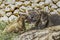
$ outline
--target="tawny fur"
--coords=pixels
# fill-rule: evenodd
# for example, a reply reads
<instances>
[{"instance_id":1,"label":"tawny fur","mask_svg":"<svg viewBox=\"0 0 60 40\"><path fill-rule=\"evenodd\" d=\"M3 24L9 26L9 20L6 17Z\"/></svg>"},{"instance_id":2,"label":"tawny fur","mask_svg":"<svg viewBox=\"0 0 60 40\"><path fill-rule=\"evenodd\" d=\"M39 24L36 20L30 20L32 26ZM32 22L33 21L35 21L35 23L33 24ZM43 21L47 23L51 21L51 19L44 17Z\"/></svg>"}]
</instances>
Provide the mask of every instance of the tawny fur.
<instances>
[{"instance_id":1,"label":"tawny fur","mask_svg":"<svg viewBox=\"0 0 60 40\"><path fill-rule=\"evenodd\" d=\"M15 32L16 30L16 32L25 30L25 26L24 22L25 20L25 16L20 16L16 22L14 22L6 27L3 32L3 33L8 32L8 33L13 32Z\"/></svg>"},{"instance_id":2,"label":"tawny fur","mask_svg":"<svg viewBox=\"0 0 60 40\"><path fill-rule=\"evenodd\" d=\"M29 15L20 15L20 16L17 21L6 27L3 32L9 32L18 31L22 31L26 30L25 25L25 21L26 19L32 23L35 22L35 27L32 29L42 29L48 27L46 26L50 27L47 29L56 30L60 30L60 16L58 15L50 15L52 16L48 15L49 14L43 11L38 12L35 10L36 11L32 10L35 12L30 12ZM35 17L35 15L36 15L36 16ZM58 19L58 20L57 21L57 19ZM54 20L55 20L55 21L54 22ZM59 26L58 27L58 25L59 25ZM52 26L54 27L51 27Z\"/></svg>"}]
</instances>

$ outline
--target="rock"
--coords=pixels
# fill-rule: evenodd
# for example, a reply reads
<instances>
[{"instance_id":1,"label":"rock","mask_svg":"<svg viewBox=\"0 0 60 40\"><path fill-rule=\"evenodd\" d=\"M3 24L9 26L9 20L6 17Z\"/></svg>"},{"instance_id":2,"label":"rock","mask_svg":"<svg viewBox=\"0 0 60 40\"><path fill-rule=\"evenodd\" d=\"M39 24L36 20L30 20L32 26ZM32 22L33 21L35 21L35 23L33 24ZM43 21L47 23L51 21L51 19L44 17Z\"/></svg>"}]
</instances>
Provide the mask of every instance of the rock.
<instances>
[{"instance_id":1,"label":"rock","mask_svg":"<svg viewBox=\"0 0 60 40\"><path fill-rule=\"evenodd\" d=\"M57 9L58 8L54 3L53 5L52 3L51 8Z\"/></svg>"},{"instance_id":2,"label":"rock","mask_svg":"<svg viewBox=\"0 0 60 40\"><path fill-rule=\"evenodd\" d=\"M49 36L49 40L52 40L50 39L55 40L60 40L60 31L56 32L54 32Z\"/></svg>"},{"instance_id":3,"label":"rock","mask_svg":"<svg viewBox=\"0 0 60 40\"><path fill-rule=\"evenodd\" d=\"M19 14L19 9L16 9L13 14Z\"/></svg>"},{"instance_id":4,"label":"rock","mask_svg":"<svg viewBox=\"0 0 60 40\"><path fill-rule=\"evenodd\" d=\"M58 14L57 10L54 10L54 12Z\"/></svg>"},{"instance_id":5,"label":"rock","mask_svg":"<svg viewBox=\"0 0 60 40\"><path fill-rule=\"evenodd\" d=\"M40 2L39 4L40 6L44 5L44 2Z\"/></svg>"},{"instance_id":6,"label":"rock","mask_svg":"<svg viewBox=\"0 0 60 40\"><path fill-rule=\"evenodd\" d=\"M30 0L31 2L35 2L36 3L40 1L41 0Z\"/></svg>"},{"instance_id":7,"label":"rock","mask_svg":"<svg viewBox=\"0 0 60 40\"><path fill-rule=\"evenodd\" d=\"M60 38L60 31L56 32L52 32L52 33L47 31L46 29L44 33L44 31L40 32L39 30L34 30L32 31L26 32L20 35L15 37L14 40L27 40L25 39L30 40L48 40L46 39L51 40L59 40Z\"/></svg>"},{"instance_id":8,"label":"rock","mask_svg":"<svg viewBox=\"0 0 60 40\"><path fill-rule=\"evenodd\" d=\"M34 7L40 7L40 5L36 3L36 6Z\"/></svg>"},{"instance_id":9,"label":"rock","mask_svg":"<svg viewBox=\"0 0 60 40\"><path fill-rule=\"evenodd\" d=\"M9 4L10 10L13 11L14 11L15 7L15 5Z\"/></svg>"},{"instance_id":10,"label":"rock","mask_svg":"<svg viewBox=\"0 0 60 40\"><path fill-rule=\"evenodd\" d=\"M22 12L26 12L26 7L24 6L22 6L18 9Z\"/></svg>"},{"instance_id":11,"label":"rock","mask_svg":"<svg viewBox=\"0 0 60 40\"><path fill-rule=\"evenodd\" d=\"M16 4L14 5L16 9L19 9L20 6Z\"/></svg>"},{"instance_id":12,"label":"rock","mask_svg":"<svg viewBox=\"0 0 60 40\"><path fill-rule=\"evenodd\" d=\"M54 11L56 9L49 7L50 12Z\"/></svg>"},{"instance_id":13,"label":"rock","mask_svg":"<svg viewBox=\"0 0 60 40\"><path fill-rule=\"evenodd\" d=\"M8 17L6 16L4 16L0 18L1 21L8 22Z\"/></svg>"},{"instance_id":14,"label":"rock","mask_svg":"<svg viewBox=\"0 0 60 40\"><path fill-rule=\"evenodd\" d=\"M53 2L51 1L53 0L45 0L45 5L47 5Z\"/></svg>"},{"instance_id":15,"label":"rock","mask_svg":"<svg viewBox=\"0 0 60 40\"><path fill-rule=\"evenodd\" d=\"M25 1L23 4L27 5L30 4L30 1Z\"/></svg>"},{"instance_id":16,"label":"rock","mask_svg":"<svg viewBox=\"0 0 60 40\"><path fill-rule=\"evenodd\" d=\"M24 2L15 2L16 5L21 6L23 3Z\"/></svg>"},{"instance_id":17,"label":"rock","mask_svg":"<svg viewBox=\"0 0 60 40\"><path fill-rule=\"evenodd\" d=\"M60 14L60 8L59 8L57 10Z\"/></svg>"},{"instance_id":18,"label":"rock","mask_svg":"<svg viewBox=\"0 0 60 40\"><path fill-rule=\"evenodd\" d=\"M54 4L54 3L50 3L49 6L55 5Z\"/></svg>"},{"instance_id":19,"label":"rock","mask_svg":"<svg viewBox=\"0 0 60 40\"><path fill-rule=\"evenodd\" d=\"M19 7L22 9L26 9L26 7L24 6Z\"/></svg>"},{"instance_id":20,"label":"rock","mask_svg":"<svg viewBox=\"0 0 60 40\"><path fill-rule=\"evenodd\" d=\"M60 26L50 27L50 29L49 28L41 30L39 29L39 30L31 30L24 33L15 37L14 40L60 40L60 31L57 30L54 30L56 29L59 28L59 30L60 30ZM54 29L54 28L56 28Z\"/></svg>"},{"instance_id":21,"label":"rock","mask_svg":"<svg viewBox=\"0 0 60 40\"><path fill-rule=\"evenodd\" d=\"M5 10L5 12L8 12L12 10L8 7L6 7Z\"/></svg>"},{"instance_id":22,"label":"rock","mask_svg":"<svg viewBox=\"0 0 60 40\"><path fill-rule=\"evenodd\" d=\"M57 10L52 11L54 12L50 12L50 14L58 14Z\"/></svg>"},{"instance_id":23,"label":"rock","mask_svg":"<svg viewBox=\"0 0 60 40\"><path fill-rule=\"evenodd\" d=\"M35 9L35 8L39 8L41 6L39 4L35 3L34 3L30 6Z\"/></svg>"},{"instance_id":24,"label":"rock","mask_svg":"<svg viewBox=\"0 0 60 40\"><path fill-rule=\"evenodd\" d=\"M25 11L23 9L19 8L20 12L18 13L23 13Z\"/></svg>"},{"instance_id":25,"label":"rock","mask_svg":"<svg viewBox=\"0 0 60 40\"><path fill-rule=\"evenodd\" d=\"M50 11L48 6L46 6L45 8L44 6L44 11L48 12L49 14Z\"/></svg>"},{"instance_id":26,"label":"rock","mask_svg":"<svg viewBox=\"0 0 60 40\"><path fill-rule=\"evenodd\" d=\"M59 8L60 6L60 2L59 0L56 4Z\"/></svg>"},{"instance_id":27,"label":"rock","mask_svg":"<svg viewBox=\"0 0 60 40\"><path fill-rule=\"evenodd\" d=\"M15 0L6 0L6 3L9 4L14 4L15 2Z\"/></svg>"},{"instance_id":28,"label":"rock","mask_svg":"<svg viewBox=\"0 0 60 40\"><path fill-rule=\"evenodd\" d=\"M9 17L9 21L12 22L16 20L18 18L16 16L12 15Z\"/></svg>"},{"instance_id":29,"label":"rock","mask_svg":"<svg viewBox=\"0 0 60 40\"><path fill-rule=\"evenodd\" d=\"M38 10L40 8L37 7L33 8Z\"/></svg>"},{"instance_id":30,"label":"rock","mask_svg":"<svg viewBox=\"0 0 60 40\"><path fill-rule=\"evenodd\" d=\"M60 0L51 0L55 3L56 3Z\"/></svg>"},{"instance_id":31,"label":"rock","mask_svg":"<svg viewBox=\"0 0 60 40\"><path fill-rule=\"evenodd\" d=\"M26 9L27 10L31 10L34 9L30 6L27 6Z\"/></svg>"},{"instance_id":32,"label":"rock","mask_svg":"<svg viewBox=\"0 0 60 40\"><path fill-rule=\"evenodd\" d=\"M21 12L18 13L21 14L25 14L27 13Z\"/></svg>"},{"instance_id":33,"label":"rock","mask_svg":"<svg viewBox=\"0 0 60 40\"><path fill-rule=\"evenodd\" d=\"M4 9L2 8L5 8L5 4L1 4L0 7L0 8Z\"/></svg>"},{"instance_id":34,"label":"rock","mask_svg":"<svg viewBox=\"0 0 60 40\"><path fill-rule=\"evenodd\" d=\"M33 9L36 5L36 3L33 3L31 6Z\"/></svg>"},{"instance_id":35,"label":"rock","mask_svg":"<svg viewBox=\"0 0 60 40\"><path fill-rule=\"evenodd\" d=\"M11 16L12 12L8 12L7 14L6 12L6 16L9 16L7 17Z\"/></svg>"},{"instance_id":36,"label":"rock","mask_svg":"<svg viewBox=\"0 0 60 40\"><path fill-rule=\"evenodd\" d=\"M25 39L30 40L35 40L33 39L38 40L36 38L40 39L38 38L42 36L43 36L49 33L50 32L46 30L45 32L43 31L40 32L39 30L31 30L33 31L26 32L23 34L18 36L13 40L27 40Z\"/></svg>"}]
</instances>

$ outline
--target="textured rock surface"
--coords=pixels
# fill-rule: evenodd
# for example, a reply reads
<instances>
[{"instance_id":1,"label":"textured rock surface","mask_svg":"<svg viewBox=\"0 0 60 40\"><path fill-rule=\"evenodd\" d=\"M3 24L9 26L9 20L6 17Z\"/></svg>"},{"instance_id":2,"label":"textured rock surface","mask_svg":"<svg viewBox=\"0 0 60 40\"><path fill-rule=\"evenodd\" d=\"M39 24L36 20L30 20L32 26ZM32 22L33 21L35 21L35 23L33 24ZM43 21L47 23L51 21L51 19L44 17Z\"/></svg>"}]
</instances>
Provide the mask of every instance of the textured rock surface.
<instances>
[{"instance_id":1,"label":"textured rock surface","mask_svg":"<svg viewBox=\"0 0 60 40\"><path fill-rule=\"evenodd\" d=\"M21 13L28 13L28 10L37 9L39 9L47 12L53 14L59 14L60 12L60 8L59 10L60 6L60 0L2 0L4 1L0 0L0 17L6 16L10 18L11 14L12 15L17 16L18 19L18 15ZM9 18L8 22L10 20ZM11 19L10 23L12 21ZM14 16L12 16L12 17L13 17ZM13 21L14 21L14 20L13 19Z\"/></svg>"},{"instance_id":2,"label":"textured rock surface","mask_svg":"<svg viewBox=\"0 0 60 40\"><path fill-rule=\"evenodd\" d=\"M14 40L60 40L60 31L57 31L60 30L60 29L59 29L54 31L54 27L50 27L52 28L48 28L43 30L32 30L24 33L20 35L15 37ZM59 28L60 26L55 26L55 29Z\"/></svg>"}]
</instances>

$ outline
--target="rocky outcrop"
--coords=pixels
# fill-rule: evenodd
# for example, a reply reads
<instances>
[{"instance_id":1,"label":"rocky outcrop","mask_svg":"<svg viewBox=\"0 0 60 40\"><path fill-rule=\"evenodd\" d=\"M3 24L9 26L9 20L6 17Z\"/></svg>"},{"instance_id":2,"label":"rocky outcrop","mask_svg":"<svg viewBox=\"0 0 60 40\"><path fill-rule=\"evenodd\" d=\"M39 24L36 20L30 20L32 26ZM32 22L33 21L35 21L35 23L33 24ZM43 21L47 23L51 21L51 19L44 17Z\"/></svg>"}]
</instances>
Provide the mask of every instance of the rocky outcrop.
<instances>
[{"instance_id":1,"label":"rocky outcrop","mask_svg":"<svg viewBox=\"0 0 60 40\"><path fill-rule=\"evenodd\" d=\"M54 27L50 27L43 30L31 30L24 33L20 35L15 37L14 40L60 40L60 30L59 32L60 28L59 29L60 26L56 26ZM55 29L56 29L56 30L55 31ZM57 31L57 29L58 29L58 30Z\"/></svg>"}]
</instances>

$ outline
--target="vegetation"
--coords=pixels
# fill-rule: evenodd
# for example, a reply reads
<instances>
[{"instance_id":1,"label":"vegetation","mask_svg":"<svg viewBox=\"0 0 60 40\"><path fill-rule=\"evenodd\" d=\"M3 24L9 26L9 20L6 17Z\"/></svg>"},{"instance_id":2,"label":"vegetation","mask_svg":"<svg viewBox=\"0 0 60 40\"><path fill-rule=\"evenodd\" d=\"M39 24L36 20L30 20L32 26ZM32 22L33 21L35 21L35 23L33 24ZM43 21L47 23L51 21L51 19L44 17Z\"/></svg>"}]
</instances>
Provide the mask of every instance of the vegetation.
<instances>
[{"instance_id":1,"label":"vegetation","mask_svg":"<svg viewBox=\"0 0 60 40\"><path fill-rule=\"evenodd\" d=\"M3 21L0 21L0 40L13 40L13 36L14 37L18 34L11 32L13 33L2 33L4 29L4 28L9 24Z\"/></svg>"}]
</instances>

